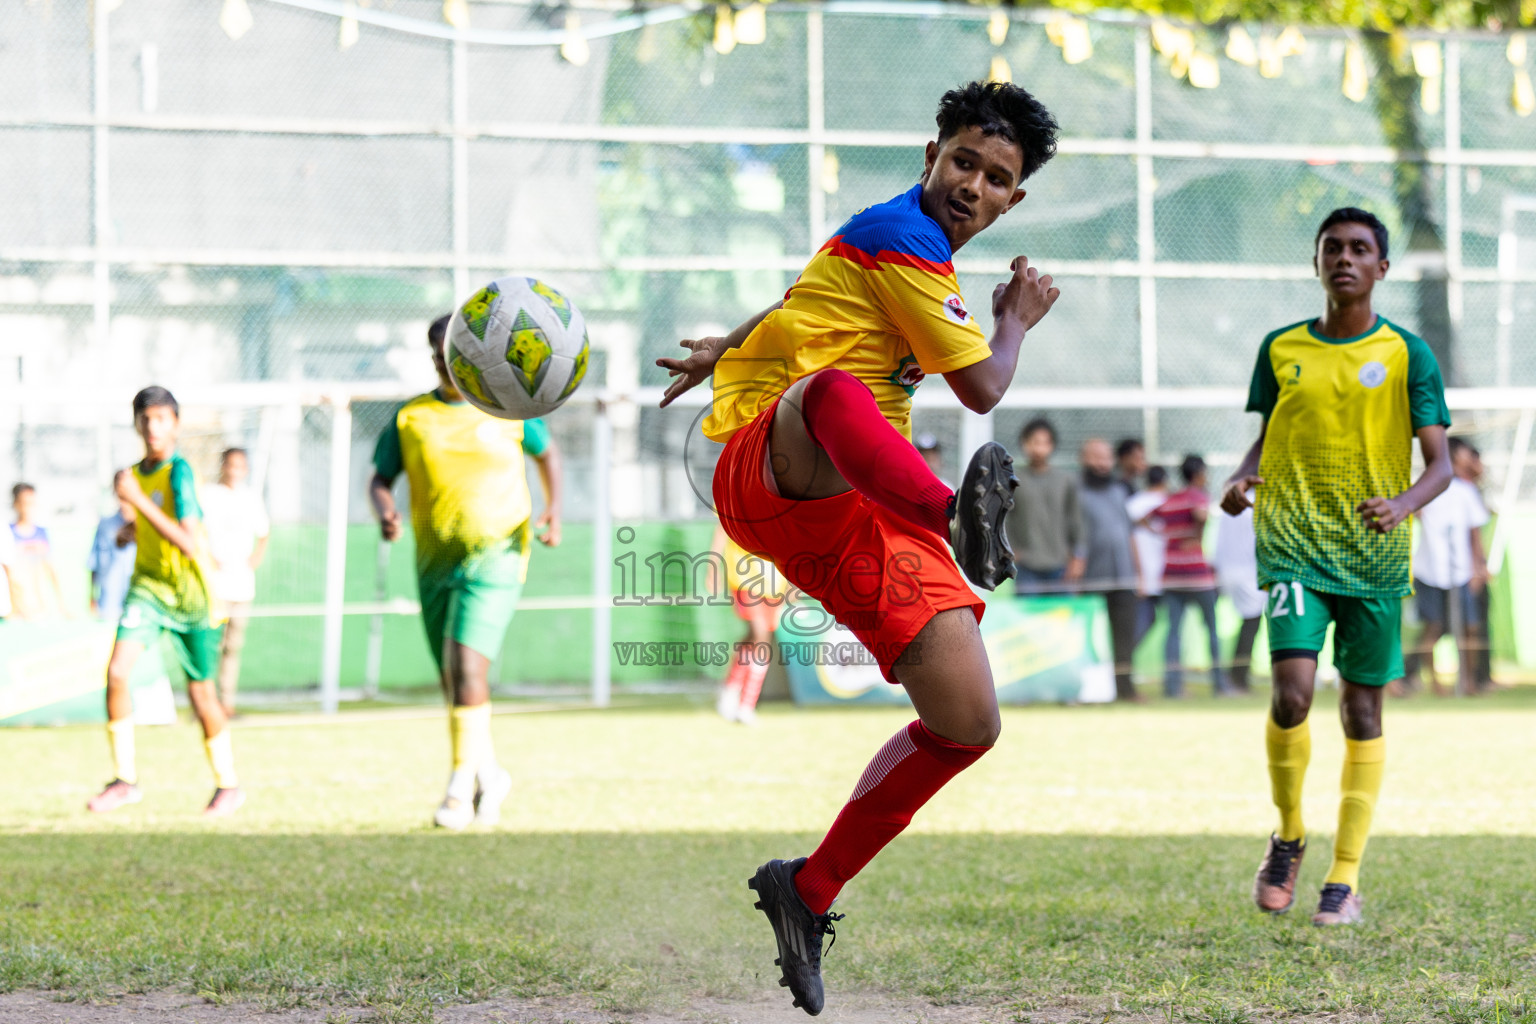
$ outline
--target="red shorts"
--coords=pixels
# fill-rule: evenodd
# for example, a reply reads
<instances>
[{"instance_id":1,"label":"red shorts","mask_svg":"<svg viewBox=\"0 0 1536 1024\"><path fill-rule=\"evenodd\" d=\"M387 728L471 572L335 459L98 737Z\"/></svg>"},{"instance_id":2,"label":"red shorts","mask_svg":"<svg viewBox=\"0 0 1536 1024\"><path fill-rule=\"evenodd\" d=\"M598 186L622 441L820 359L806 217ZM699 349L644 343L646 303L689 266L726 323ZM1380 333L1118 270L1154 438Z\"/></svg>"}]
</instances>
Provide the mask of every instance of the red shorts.
<instances>
[{"instance_id":1,"label":"red shorts","mask_svg":"<svg viewBox=\"0 0 1536 1024\"><path fill-rule=\"evenodd\" d=\"M717 512L726 534L746 551L769 558L790 582L814 597L872 652L888 682L896 683L893 665L934 614L954 607L971 607L979 622L986 604L965 582L946 542L937 535L883 509L854 491L823 499L801 501L781 498L769 485L767 453L776 402L730 439L716 466L712 488Z\"/></svg>"}]
</instances>

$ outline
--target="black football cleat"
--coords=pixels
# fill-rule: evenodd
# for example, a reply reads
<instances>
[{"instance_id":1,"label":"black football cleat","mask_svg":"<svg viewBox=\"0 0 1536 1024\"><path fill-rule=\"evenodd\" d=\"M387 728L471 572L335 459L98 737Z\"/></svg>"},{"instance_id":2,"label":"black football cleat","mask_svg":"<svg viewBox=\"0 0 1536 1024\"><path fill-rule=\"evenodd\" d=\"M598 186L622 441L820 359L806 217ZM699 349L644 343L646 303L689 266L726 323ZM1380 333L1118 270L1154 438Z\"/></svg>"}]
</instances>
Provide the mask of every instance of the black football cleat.
<instances>
[{"instance_id":1,"label":"black football cleat","mask_svg":"<svg viewBox=\"0 0 1536 1024\"><path fill-rule=\"evenodd\" d=\"M973 454L955 497L950 523L950 540L957 561L967 578L975 585L989 591L1016 574L1012 551L1004 529L1006 515L1014 506L1013 490L1018 486L1011 457L1003 446L988 441Z\"/></svg>"},{"instance_id":2,"label":"black football cleat","mask_svg":"<svg viewBox=\"0 0 1536 1024\"><path fill-rule=\"evenodd\" d=\"M773 927L779 955L774 962L783 972L778 984L790 989L795 1005L814 1017L824 1008L824 993L820 970L823 936L835 936L834 923L845 915L814 914L799 896L794 885L794 876L806 862L806 857L790 861L772 860L760 867L748 884L760 896L754 907L763 911Z\"/></svg>"}]
</instances>

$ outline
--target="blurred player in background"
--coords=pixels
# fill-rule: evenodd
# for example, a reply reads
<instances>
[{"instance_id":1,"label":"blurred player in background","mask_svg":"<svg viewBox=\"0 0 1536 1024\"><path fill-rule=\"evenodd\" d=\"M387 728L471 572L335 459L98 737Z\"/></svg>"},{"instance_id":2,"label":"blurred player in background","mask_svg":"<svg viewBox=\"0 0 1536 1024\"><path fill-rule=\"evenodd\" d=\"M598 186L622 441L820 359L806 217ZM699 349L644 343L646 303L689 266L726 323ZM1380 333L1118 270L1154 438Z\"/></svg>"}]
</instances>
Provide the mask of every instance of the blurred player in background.
<instances>
[{"instance_id":1,"label":"blurred player in background","mask_svg":"<svg viewBox=\"0 0 1536 1024\"><path fill-rule=\"evenodd\" d=\"M205 491L204 504L212 567L210 582L213 595L222 615L227 618L221 648L217 682L220 701L227 715L234 715L245 633L255 592L255 572L265 557L271 526L261 496L245 485L249 475L249 460L245 449L234 447L222 452L219 481Z\"/></svg>"},{"instance_id":2,"label":"blurred player in background","mask_svg":"<svg viewBox=\"0 0 1536 1024\"><path fill-rule=\"evenodd\" d=\"M784 300L722 337L685 341L689 357L657 361L674 375L662 405L714 373L713 409L702 425L707 437L727 444L714 471L713 494L725 531L743 547L769 557L793 584L815 597L874 654L887 681L904 685L920 716L879 750L824 840L809 858L768 861L749 882L774 931L782 977L797 1006L814 1015L825 1005L820 966L823 938L832 932L831 906L841 890L946 782L987 753L1001 729L996 692L978 623L984 604L965 580L990 590L1014 573L1004 522L1016 483L1007 451L990 441L972 456L957 494L938 480L910 440L911 395L926 374L941 373L964 406L983 413L994 407L1013 378L1025 332L1047 314L1059 293L1020 256L993 295L994 332L990 344L963 302L952 262L954 252L1024 198L1022 183L1055 153L1056 120L1031 95L1012 84L974 83L945 94L939 105L937 140L927 144L920 183L905 193L854 215L812 259Z\"/></svg>"},{"instance_id":3,"label":"blurred player in background","mask_svg":"<svg viewBox=\"0 0 1536 1024\"><path fill-rule=\"evenodd\" d=\"M188 679L188 696L203 729L205 750L215 775L216 789L204 812L211 817L232 814L245 800L236 773L228 723L211 681L216 669L220 639L203 565L207 547L193 470L176 449L179 430L179 406L169 390L151 386L140 391L133 400L134 424L145 445L145 458L133 467L117 472L114 485L118 498L134 507L137 550L134 569L107 672L107 727L116 777L87 806L93 812L107 812L142 799L136 773L130 677L134 665L144 649L169 633Z\"/></svg>"},{"instance_id":4,"label":"blurred player in background","mask_svg":"<svg viewBox=\"0 0 1536 1024\"><path fill-rule=\"evenodd\" d=\"M14 519L9 528L14 544L14 559L10 573L14 617L24 620L37 620L63 615L65 608L58 576L52 557L51 539L48 530L37 521L37 496L35 487L28 483L18 483L12 488Z\"/></svg>"},{"instance_id":5,"label":"blurred player in background","mask_svg":"<svg viewBox=\"0 0 1536 1024\"><path fill-rule=\"evenodd\" d=\"M91 578L91 613L103 621L116 623L120 619L136 559L136 512L131 504L118 498L119 510L99 520L88 562Z\"/></svg>"},{"instance_id":6,"label":"blurred player in background","mask_svg":"<svg viewBox=\"0 0 1536 1024\"><path fill-rule=\"evenodd\" d=\"M397 541L404 531L391 488L402 472L408 477L422 618L450 708L452 767L446 794L433 819L438 826L458 830L472 823L495 825L513 779L496 761L491 734L488 670L501 648L526 576L531 535L552 548L560 542L562 484L559 452L542 420L515 421L490 417L464 401L448 373L444 352L449 315L432 322L427 335L440 386L402 405L377 439L370 495L384 541ZM534 458L544 490L545 511L534 521L523 455Z\"/></svg>"},{"instance_id":7,"label":"blurred player in background","mask_svg":"<svg viewBox=\"0 0 1536 1024\"><path fill-rule=\"evenodd\" d=\"M1409 529L1396 529L1445 489L1453 474L1445 434L1450 422L1440 368L1424 341L1374 313L1372 289L1388 272L1388 234L1380 220L1364 210L1341 207L1325 218L1315 238L1313 262L1327 299L1323 316L1282 328L1263 339L1253 376L1247 409L1265 417L1261 433L1227 484L1222 504L1230 516L1254 507L1259 584L1268 590L1267 622L1273 672L1273 700L1265 734L1273 799L1281 818L1255 878L1254 897L1261 910L1277 914L1290 909L1307 840L1301 813L1302 785L1311 750L1308 714L1312 703L1318 655L1331 622L1334 628L1334 660L1341 677L1340 711L1346 745L1334 855L1312 923L1325 926L1355 923L1363 917L1358 875L1383 772L1385 753L1381 718L1383 687L1402 676L1401 599L1412 592ZM1411 484L1413 438L1418 437L1425 472Z\"/></svg>"},{"instance_id":8,"label":"blurred player in background","mask_svg":"<svg viewBox=\"0 0 1536 1024\"><path fill-rule=\"evenodd\" d=\"M723 558L726 590L730 593L736 614L747 623L747 637L734 645L728 671L717 700L717 711L724 719L747 725L756 725L756 707L775 646L775 634L787 591L782 575L771 562L745 551L728 536L722 526L717 526L711 548Z\"/></svg>"},{"instance_id":9,"label":"blurred player in background","mask_svg":"<svg viewBox=\"0 0 1536 1024\"><path fill-rule=\"evenodd\" d=\"M1232 692L1243 694L1250 693L1252 653L1263 618L1268 595L1258 586L1256 544L1253 522L1253 511L1250 507L1237 516L1218 516L1214 557L1214 567L1218 588L1232 603L1242 620L1228 674L1228 681Z\"/></svg>"}]
</instances>

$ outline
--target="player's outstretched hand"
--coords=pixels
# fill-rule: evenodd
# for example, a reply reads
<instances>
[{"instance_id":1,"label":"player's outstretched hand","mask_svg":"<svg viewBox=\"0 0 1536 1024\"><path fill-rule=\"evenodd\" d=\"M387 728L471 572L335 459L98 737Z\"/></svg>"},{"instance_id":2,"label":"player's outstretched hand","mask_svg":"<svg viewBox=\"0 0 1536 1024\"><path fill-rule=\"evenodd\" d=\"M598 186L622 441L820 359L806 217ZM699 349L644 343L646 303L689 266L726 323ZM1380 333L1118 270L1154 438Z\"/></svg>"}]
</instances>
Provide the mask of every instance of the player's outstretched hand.
<instances>
[{"instance_id":1,"label":"player's outstretched hand","mask_svg":"<svg viewBox=\"0 0 1536 1024\"><path fill-rule=\"evenodd\" d=\"M536 538L547 547L556 547L561 541L561 525L559 516L551 510L547 509L534 521L533 526Z\"/></svg>"},{"instance_id":2,"label":"player's outstretched hand","mask_svg":"<svg viewBox=\"0 0 1536 1024\"><path fill-rule=\"evenodd\" d=\"M1397 499L1375 497L1360 503L1356 509L1366 526L1376 532L1385 534L1401 523L1407 520L1411 514L1406 505Z\"/></svg>"},{"instance_id":3,"label":"player's outstretched hand","mask_svg":"<svg viewBox=\"0 0 1536 1024\"><path fill-rule=\"evenodd\" d=\"M143 492L136 477L130 469L123 469L116 473L114 479L114 491L117 497L125 501L132 503L135 496L143 497Z\"/></svg>"},{"instance_id":4,"label":"player's outstretched hand","mask_svg":"<svg viewBox=\"0 0 1536 1024\"><path fill-rule=\"evenodd\" d=\"M388 542L393 542L399 539L403 532L402 517L398 511L392 509L380 515L380 531L382 539Z\"/></svg>"},{"instance_id":5,"label":"player's outstretched hand","mask_svg":"<svg viewBox=\"0 0 1536 1024\"><path fill-rule=\"evenodd\" d=\"M1255 475L1251 475L1229 480L1225 487L1221 503L1222 510L1232 516L1237 516L1254 504L1248 497L1248 492L1254 488L1265 484L1263 478Z\"/></svg>"},{"instance_id":6,"label":"player's outstretched hand","mask_svg":"<svg viewBox=\"0 0 1536 1024\"><path fill-rule=\"evenodd\" d=\"M715 365L728 345L728 339L721 337L708 337L699 339L686 339L680 342L681 347L689 349L689 354L682 358L660 357L655 364L667 370L672 378L660 403L660 407L666 407L677 397L701 383L712 375Z\"/></svg>"},{"instance_id":7,"label":"player's outstretched hand","mask_svg":"<svg viewBox=\"0 0 1536 1024\"><path fill-rule=\"evenodd\" d=\"M1041 275L1037 269L1029 266L1027 258L1021 255L1015 258L1011 265L1012 277L995 288L993 298L993 313L995 320L1009 313L1024 322L1026 330L1034 327L1050 310L1061 291L1052 285L1051 275Z\"/></svg>"}]
</instances>

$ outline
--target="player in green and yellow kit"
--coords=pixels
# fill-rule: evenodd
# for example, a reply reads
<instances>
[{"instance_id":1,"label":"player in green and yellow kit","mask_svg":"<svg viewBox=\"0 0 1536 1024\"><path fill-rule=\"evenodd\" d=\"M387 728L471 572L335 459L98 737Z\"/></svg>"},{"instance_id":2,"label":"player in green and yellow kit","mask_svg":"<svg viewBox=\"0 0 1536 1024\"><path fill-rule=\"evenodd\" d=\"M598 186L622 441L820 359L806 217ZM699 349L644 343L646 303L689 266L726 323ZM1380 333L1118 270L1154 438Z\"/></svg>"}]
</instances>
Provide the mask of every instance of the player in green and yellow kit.
<instances>
[{"instance_id":1,"label":"player in green and yellow kit","mask_svg":"<svg viewBox=\"0 0 1536 1024\"><path fill-rule=\"evenodd\" d=\"M391 489L402 471L408 476L421 608L429 642L449 704L452 771L444 800L433 818L437 825L460 830L472 822L494 824L513 780L495 759L491 737L488 673L513 616L526 572L531 534L550 547L560 542L561 486L560 454L542 420L515 421L490 417L463 400L448 373L443 352L449 316L442 316L429 327L429 340L440 386L402 405L378 439L370 494L384 540L395 541L403 531ZM535 459L545 494L545 511L534 521L523 454Z\"/></svg>"},{"instance_id":2,"label":"player in green and yellow kit","mask_svg":"<svg viewBox=\"0 0 1536 1024\"><path fill-rule=\"evenodd\" d=\"M145 458L137 465L117 473L114 484L117 497L135 507L137 555L107 672L108 735L115 767L115 779L86 805L93 812L106 812L139 801L129 675L142 650L169 633L188 679L188 697L204 731L205 749L215 774L216 789L204 812L211 817L230 814L245 801L234 768L229 726L212 682L219 660L220 630L212 617L212 605L201 562L207 549L192 467L176 452L180 408L168 389L148 386L133 399L134 424L145 445Z\"/></svg>"},{"instance_id":3,"label":"player in green and yellow kit","mask_svg":"<svg viewBox=\"0 0 1536 1024\"><path fill-rule=\"evenodd\" d=\"M1306 842L1301 813L1302 782L1310 756L1308 714L1313 698L1316 664L1330 622L1334 628L1334 659L1342 680L1340 707L1346 747L1337 834L1314 925L1350 924L1361 919L1358 874L1383 770L1382 688L1403 675L1400 638L1401 599L1412 592L1408 519L1447 487L1452 475L1446 432L1450 423L1440 368L1425 342L1373 312L1372 289L1388 273L1388 231L1373 214L1344 207L1326 217L1315 239L1314 266L1327 296L1323 316L1275 331L1260 346L1247 409L1265 417L1260 436L1226 486L1222 508L1234 516L1251 505L1247 494L1254 489L1259 582L1268 592L1267 617L1274 683L1266 740L1272 796L1281 816L1255 880L1254 897L1261 910L1277 914L1291 908ZM1426 465L1421 477L1411 483L1412 441L1416 436Z\"/></svg>"}]
</instances>

